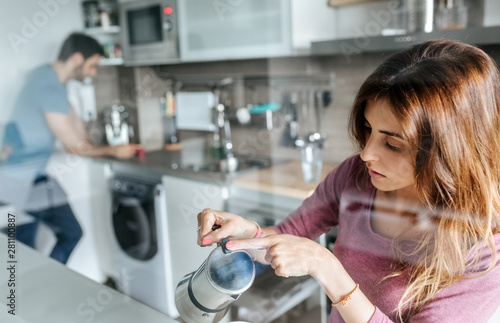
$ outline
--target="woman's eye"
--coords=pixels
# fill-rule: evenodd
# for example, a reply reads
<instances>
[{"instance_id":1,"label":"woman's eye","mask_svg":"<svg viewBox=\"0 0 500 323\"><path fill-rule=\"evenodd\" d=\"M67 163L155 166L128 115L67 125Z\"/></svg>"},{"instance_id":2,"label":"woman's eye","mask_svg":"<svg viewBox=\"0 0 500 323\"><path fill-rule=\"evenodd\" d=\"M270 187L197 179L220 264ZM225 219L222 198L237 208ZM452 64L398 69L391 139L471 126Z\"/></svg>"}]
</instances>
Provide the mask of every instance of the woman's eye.
<instances>
[{"instance_id":1,"label":"woman's eye","mask_svg":"<svg viewBox=\"0 0 500 323\"><path fill-rule=\"evenodd\" d=\"M400 149L400 147L397 147L392 145L387 142L386 141L385 146L390 150L395 151L399 151Z\"/></svg>"}]
</instances>

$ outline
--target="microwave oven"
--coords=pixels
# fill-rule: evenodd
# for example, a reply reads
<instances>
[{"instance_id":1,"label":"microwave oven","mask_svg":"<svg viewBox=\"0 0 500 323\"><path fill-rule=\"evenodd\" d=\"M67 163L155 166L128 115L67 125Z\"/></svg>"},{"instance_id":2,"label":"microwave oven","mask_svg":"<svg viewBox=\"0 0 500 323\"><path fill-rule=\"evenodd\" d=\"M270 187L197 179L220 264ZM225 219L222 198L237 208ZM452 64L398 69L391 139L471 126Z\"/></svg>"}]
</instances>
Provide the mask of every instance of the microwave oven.
<instances>
[{"instance_id":1,"label":"microwave oven","mask_svg":"<svg viewBox=\"0 0 500 323\"><path fill-rule=\"evenodd\" d=\"M122 28L122 38L123 42L122 47L124 63L127 65L149 65L167 63L175 63L179 61L179 41L177 4L177 0L137 0L120 4L120 17Z\"/></svg>"}]
</instances>

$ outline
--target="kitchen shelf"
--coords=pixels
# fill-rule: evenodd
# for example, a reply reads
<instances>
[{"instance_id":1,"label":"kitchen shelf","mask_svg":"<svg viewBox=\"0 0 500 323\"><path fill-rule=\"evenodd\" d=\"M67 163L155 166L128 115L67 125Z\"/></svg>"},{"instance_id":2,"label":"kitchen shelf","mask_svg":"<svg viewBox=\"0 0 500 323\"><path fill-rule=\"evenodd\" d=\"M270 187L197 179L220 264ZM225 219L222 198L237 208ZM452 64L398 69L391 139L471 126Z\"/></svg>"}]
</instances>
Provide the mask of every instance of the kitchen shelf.
<instances>
[{"instance_id":1,"label":"kitchen shelf","mask_svg":"<svg viewBox=\"0 0 500 323\"><path fill-rule=\"evenodd\" d=\"M102 66L110 66L123 65L123 58L101 58L99 62L99 65Z\"/></svg>"},{"instance_id":2,"label":"kitchen shelf","mask_svg":"<svg viewBox=\"0 0 500 323\"><path fill-rule=\"evenodd\" d=\"M500 44L500 26L495 26L491 27L478 27L456 30L439 30L428 33L412 33L400 35L382 36L352 38L313 42L311 45L311 55L331 55L342 54L348 56L354 54L359 54L365 52L374 52L393 51L405 49L414 44L430 40L443 38L462 41L468 43L478 45L487 45Z\"/></svg>"},{"instance_id":3,"label":"kitchen shelf","mask_svg":"<svg viewBox=\"0 0 500 323\"><path fill-rule=\"evenodd\" d=\"M87 34L90 35L97 35L112 34L116 34L120 33L121 29L120 26L109 26L108 28L96 27L91 28L87 28L83 31Z\"/></svg>"},{"instance_id":4,"label":"kitchen shelf","mask_svg":"<svg viewBox=\"0 0 500 323\"><path fill-rule=\"evenodd\" d=\"M329 6L333 7L349 5L363 3L377 1L381 1L379 0L329 0L328 3Z\"/></svg>"}]
</instances>

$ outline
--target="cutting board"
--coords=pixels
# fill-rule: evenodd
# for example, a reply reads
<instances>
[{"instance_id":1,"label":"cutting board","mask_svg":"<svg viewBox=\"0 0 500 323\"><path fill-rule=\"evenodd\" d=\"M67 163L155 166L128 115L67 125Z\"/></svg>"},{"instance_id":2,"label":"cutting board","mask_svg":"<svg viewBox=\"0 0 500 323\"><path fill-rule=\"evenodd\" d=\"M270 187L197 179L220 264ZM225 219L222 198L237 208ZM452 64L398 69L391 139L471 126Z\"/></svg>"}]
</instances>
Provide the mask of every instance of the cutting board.
<instances>
[{"instance_id":1,"label":"cutting board","mask_svg":"<svg viewBox=\"0 0 500 323\"><path fill-rule=\"evenodd\" d=\"M271 167L246 173L233 179L233 185L244 188L279 195L300 199L304 199L312 195L319 182L313 183L308 183L304 182L300 161L292 161L275 165ZM334 163L323 163L321 179L322 181L329 172L335 168L338 164Z\"/></svg>"}]
</instances>

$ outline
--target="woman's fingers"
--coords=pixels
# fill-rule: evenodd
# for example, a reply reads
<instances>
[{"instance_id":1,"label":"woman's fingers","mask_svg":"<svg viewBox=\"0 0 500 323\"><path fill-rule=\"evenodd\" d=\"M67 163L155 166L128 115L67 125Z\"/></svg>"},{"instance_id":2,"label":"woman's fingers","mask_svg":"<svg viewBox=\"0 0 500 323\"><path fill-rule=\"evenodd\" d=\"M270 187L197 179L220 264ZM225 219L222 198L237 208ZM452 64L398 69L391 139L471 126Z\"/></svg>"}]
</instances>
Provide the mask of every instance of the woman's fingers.
<instances>
[{"instance_id":1,"label":"woman's fingers","mask_svg":"<svg viewBox=\"0 0 500 323\"><path fill-rule=\"evenodd\" d=\"M301 276L310 274L311 266L316 266L318 262L315 255L324 248L320 245L309 239L288 235L272 235L263 238L236 240L231 241L225 246L232 251L241 250L265 250L265 255L264 260L271 265L277 275L286 277L293 276Z\"/></svg>"},{"instance_id":2,"label":"woman's fingers","mask_svg":"<svg viewBox=\"0 0 500 323\"><path fill-rule=\"evenodd\" d=\"M260 238L251 239L247 239L237 240L231 241L232 243L228 249L232 250L251 249L265 249L269 248L272 243L275 239L274 238L273 240L274 236L270 237Z\"/></svg>"}]
</instances>

